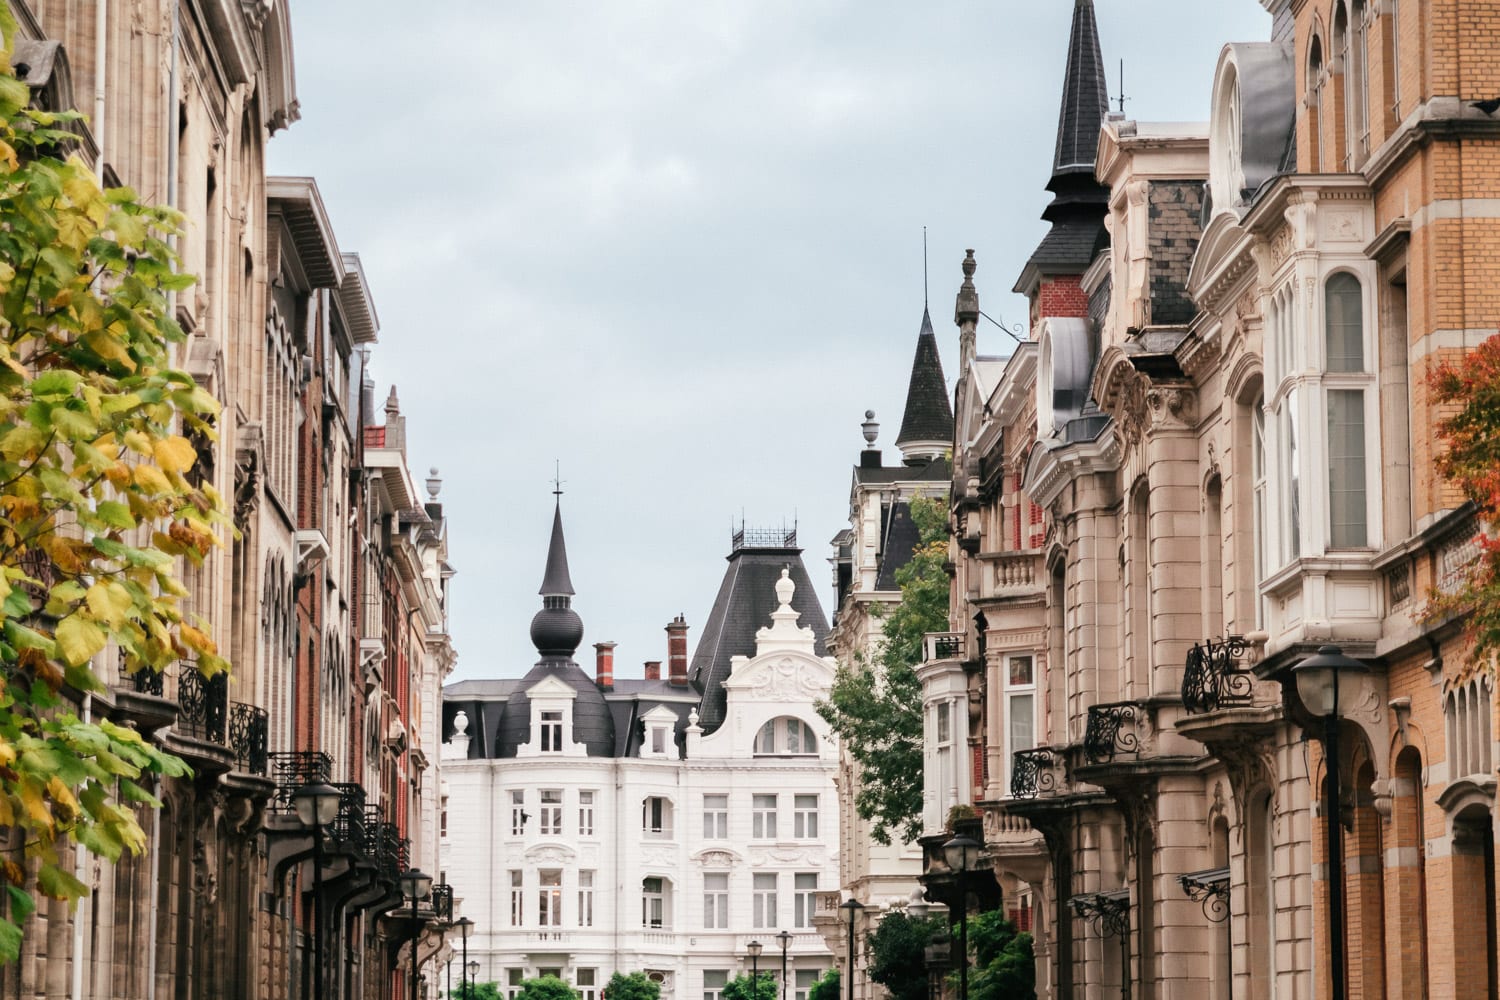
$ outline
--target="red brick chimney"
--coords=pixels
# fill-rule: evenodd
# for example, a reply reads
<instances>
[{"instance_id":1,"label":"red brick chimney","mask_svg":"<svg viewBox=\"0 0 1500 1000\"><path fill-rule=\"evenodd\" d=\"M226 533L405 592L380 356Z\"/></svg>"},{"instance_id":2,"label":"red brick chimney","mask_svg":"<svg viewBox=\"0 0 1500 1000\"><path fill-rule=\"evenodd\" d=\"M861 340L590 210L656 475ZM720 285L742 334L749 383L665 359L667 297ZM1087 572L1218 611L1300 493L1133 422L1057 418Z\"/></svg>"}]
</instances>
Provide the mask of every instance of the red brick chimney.
<instances>
[{"instance_id":1,"label":"red brick chimney","mask_svg":"<svg viewBox=\"0 0 1500 1000\"><path fill-rule=\"evenodd\" d=\"M688 683L687 626L684 615L680 614L664 628L668 635L668 680L673 687L685 687Z\"/></svg>"},{"instance_id":2,"label":"red brick chimney","mask_svg":"<svg viewBox=\"0 0 1500 1000\"><path fill-rule=\"evenodd\" d=\"M645 679L649 681L659 681L661 678L661 661L646 661L644 665Z\"/></svg>"},{"instance_id":3,"label":"red brick chimney","mask_svg":"<svg viewBox=\"0 0 1500 1000\"><path fill-rule=\"evenodd\" d=\"M613 661L614 653L617 643L611 641L593 644L596 651L596 684L602 691L613 691Z\"/></svg>"}]
</instances>

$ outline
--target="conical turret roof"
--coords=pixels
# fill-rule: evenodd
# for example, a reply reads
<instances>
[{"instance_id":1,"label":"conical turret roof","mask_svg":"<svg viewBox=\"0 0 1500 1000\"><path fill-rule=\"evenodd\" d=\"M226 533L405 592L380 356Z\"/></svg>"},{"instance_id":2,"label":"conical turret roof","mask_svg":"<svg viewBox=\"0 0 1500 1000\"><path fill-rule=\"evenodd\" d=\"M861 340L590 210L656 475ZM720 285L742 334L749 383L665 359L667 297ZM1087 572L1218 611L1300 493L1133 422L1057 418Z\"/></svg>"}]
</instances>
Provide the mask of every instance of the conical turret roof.
<instances>
[{"instance_id":1,"label":"conical turret roof","mask_svg":"<svg viewBox=\"0 0 1500 1000\"><path fill-rule=\"evenodd\" d=\"M560 497L555 506L554 515L543 581L538 593L543 596L571 596L575 594L570 578L565 541L560 513Z\"/></svg>"},{"instance_id":2,"label":"conical turret roof","mask_svg":"<svg viewBox=\"0 0 1500 1000\"><path fill-rule=\"evenodd\" d=\"M908 463L933 457L951 447L954 423L952 407L947 390L936 338L928 310L925 306L914 356L902 424L896 442Z\"/></svg>"}]
</instances>

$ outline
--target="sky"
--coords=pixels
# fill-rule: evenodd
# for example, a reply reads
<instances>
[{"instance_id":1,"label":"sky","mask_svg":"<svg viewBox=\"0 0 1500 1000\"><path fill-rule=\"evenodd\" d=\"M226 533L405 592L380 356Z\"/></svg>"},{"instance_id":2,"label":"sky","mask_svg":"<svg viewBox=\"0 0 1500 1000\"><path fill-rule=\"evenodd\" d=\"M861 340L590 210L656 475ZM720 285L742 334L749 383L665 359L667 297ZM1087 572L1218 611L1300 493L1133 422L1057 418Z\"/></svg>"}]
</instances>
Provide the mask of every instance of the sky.
<instances>
[{"instance_id":1,"label":"sky","mask_svg":"<svg viewBox=\"0 0 1500 1000\"><path fill-rule=\"evenodd\" d=\"M417 481L439 469L454 568L450 622L459 661L451 679L521 676L538 657L527 635L546 556L556 467L583 642L578 661L592 672L592 643L616 640L616 675L640 677L644 660L666 660L665 624L685 613L694 646L725 570L732 528L795 526L825 614L833 615L829 540L845 524L864 411L873 408L890 465L923 307L923 227L927 230L930 303L951 391L958 349L951 311L965 248L975 248L981 309L1014 328L1026 320L1025 301L1009 291L1041 236L1073 2L1069 0L545 0L291 0L300 120L269 145L273 172L316 177L341 249L360 253L382 326L371 364L380 401L394 382L408 426L408 460ZM1271 20L1256 0L1097 0L1099 31L1114 100L1123 59L1126 116L1146 121L1206 121L1213 69L1223 43L1268 39ZM980 353L1008 354L1009 338L989 324L980 328Z\"/></svg>"}]
</instances>

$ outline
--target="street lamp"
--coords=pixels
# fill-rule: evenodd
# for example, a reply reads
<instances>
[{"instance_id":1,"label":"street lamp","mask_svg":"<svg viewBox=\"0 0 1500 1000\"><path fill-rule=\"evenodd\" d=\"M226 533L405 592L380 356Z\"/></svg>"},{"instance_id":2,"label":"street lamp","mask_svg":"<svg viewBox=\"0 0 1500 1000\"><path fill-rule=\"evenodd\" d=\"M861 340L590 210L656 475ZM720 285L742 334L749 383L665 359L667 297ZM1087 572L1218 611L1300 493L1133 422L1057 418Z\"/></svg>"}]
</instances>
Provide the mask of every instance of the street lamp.
<instances>
[{"instance_id":1,"label":"street lamp","mask_svg":"<svg viewBox=\"0 0 1500 1000\"><path fill-rule=\"evenodd\" d=\"M1341 712L1340 697L1340 676L1345 675L1351 678L1370 673L1368 665L1345 655L1337 645L1324 645L1312 656L1293 668L1299 697L1310 714L1323 719L1323 742L1325 765L1323 804L1327 835L1328 911L1331 975L1331 1000L1344 1000L1347 993L1344 930L1344 897L1340 811L1340 774L1339 724Z\"/></svg>"},{"instance_id":2,"label":"street lamp","mask_svg":"<svg viewBox=\"0 0 1500 1000\"><path fill-rule=\"evenodd\" d=\"M759 1000L758 959L762 953L763 949L762 943L756 940L752 940L747 945L747 951L752 961L752 1000Z\"/></svg>"},{"instance_id":3,"label":"street lamp","mask_svg":"<svg viewBox=\"0 0 1500 1000\"><path fill-rule=\"evenodd\" d=\"M847 967L848 981L846 995L849 1000L854 1000L855 958L855 928L859 912L865 907L856 899L852 897L840 904L840 909L845 911L848 924L847 951Z\"/></svg>"},{"instance_id":4,"label":"street lamp","mask_svg":"<svg viewBox=\"0 0 1500 1000\"><path fill-rule=\"evenodd\" d=\"M467 967L469 975L469 990L466 994L464 1000L471 1000L472 994L477 985L477 975L481 964L477 960L473 960L468 963Z\"/></svg>"},{"instance_id":5,"label":"street lamp","mask_svg":"<svg viewBox=\"0 0 1500 1000\"><path fill-rule=\"evenodd\" d=\"M953 875L958 899L958 913L960 932L960 985L959 1000L968 1000L968 972L969 958L967 948L967 875L977 864L981 844L960 832L943 845L944 859Z\"/></svg>"},{"instance_id":6,"label":"street lamp","mask_svg":"<svg viewBox=\"0 0 1500 1000\"><path fill-rule=\"evenodd\" d=\"M417 869L413 868L402 873L399 877L400 884L404 894L411 898L411 916L413 924L413 933L411 955L411 983L410 996L411 1000L418 1000L418 983L417 979L418 957L418 948L420 936L420 925L418 921L418 902L429 895L433 878Z\"/></svg>"},{"instance_id":7,"label":"street lamp","mask_svg":"<svg viewBox=\"0 0 1500 1000\"><path fill-rule=\"evenodd\" d=\"M328 783L319 781L299 786L292 794L293 808L300 822L312 830L313 850L313 893L314 901L313 978L317 1000L322 1000L324 980L323 944L322 843L322 829L334 821L337 815L342 796L339 789Z\"/></svg>"},{"instance_id":8,"label":"street lamp","mask_svg":"<svg viewBox=\"0 0 1500 1000\"><path fill-rule=\"evenodd\" d=\"M781 1000L786 1000L787 992L787 969L788 947L794 936L782 929L776 936L781 948L782 963L781 968Z\"/></svg>"},{"instance_id":9,"label":"street lamp","mask_svg":"<svg viewBox=\"0 0 1500 1000\"><path fill-rule=\"evenodd\" d=\"M460 929L462 944L462 953L460 970L464 988L464 1000L468 1000L470 992L467 985L467 975L469 963L467 956L467 941L474 922L469 917L465 916L456 922L456 926Z\"/></svg>"}]
</instances>

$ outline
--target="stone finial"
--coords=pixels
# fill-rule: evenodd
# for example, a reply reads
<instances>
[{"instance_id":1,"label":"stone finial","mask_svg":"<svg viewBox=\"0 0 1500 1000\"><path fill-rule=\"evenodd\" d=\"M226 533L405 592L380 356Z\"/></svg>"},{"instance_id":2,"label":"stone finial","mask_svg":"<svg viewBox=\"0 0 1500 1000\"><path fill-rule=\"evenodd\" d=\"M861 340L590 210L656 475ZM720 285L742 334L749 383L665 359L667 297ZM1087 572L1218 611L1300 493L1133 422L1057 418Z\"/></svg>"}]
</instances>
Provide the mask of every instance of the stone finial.
<instances>
[{"instance_id":1,"label":"stone finial","mask_svg":"<svg viewBox=\"0 0 1500 1000\"><path fill-rule=\"evenodd\" d=\"M782 568L780 579L774 584L780 608L789 608L795 589L795 583L791 580L788 568Z\"/></svg>"},{"instance_id":2,"label":"stone finial","mask_svg":"<svg viewBox=\"0 0 1500 1000\"><path fill-rule=\"evenodd\" d=\"M429 476L425 482L427 492L431 501L436 501L442 486L442 480L439 476L439 470L435 467L430 467Z\"/></svg>"},{"instance_id":3,"label":"stone finial","mask_svg":"<svg viewBox=\"0 0 1500 1000\"><path fill-rule=\"evenodd\" d=\"M880 424L874 419L876 413L872 410L865 410L865 419L861 426L865 442L868 446L872 446L877 438Z\"/></svg>"},{"instance_id":4,"label":"stone finial","mask_svg":"<svg viewBox=\"0 0 1500 1000\"><path fill-rule=\"evenodd\" d=\"M454 734L458 736L462 736L466 735L469 722L466 712L459 710L454 717Z\"/></svg>"},{"instance_id":5,"label":"stone finial","mask_svg":"<svg viewBox=\"0 0 1500 1000\"><path fill-rule=\"evenodd\" d=\"M388 395L384 408L387 415L396 415L400 413L400 408L396 386L393 384Z\"/></svg>"},{"instance_id":6,"label":"stone finial","mask_svg":"<svg viewBox=\"0 0 1500 1000\"><path fill-rule=\"evenodd\" d=\"M962 263L963 281L957 295L955 309L955 323L961 326L967 323L977 323L979 316L979 301L973 278L977 265L973 249L967 249L965 258Z\"/></svg>"}]
</instances>

